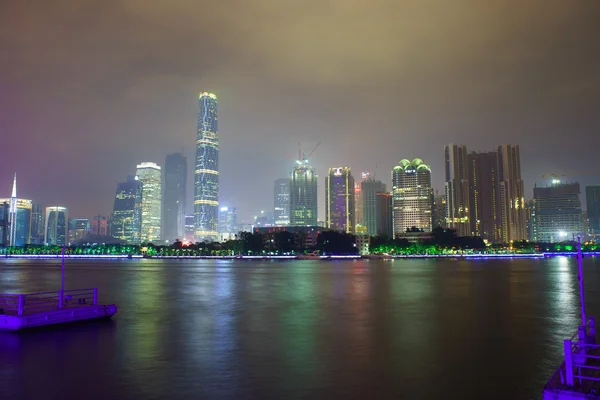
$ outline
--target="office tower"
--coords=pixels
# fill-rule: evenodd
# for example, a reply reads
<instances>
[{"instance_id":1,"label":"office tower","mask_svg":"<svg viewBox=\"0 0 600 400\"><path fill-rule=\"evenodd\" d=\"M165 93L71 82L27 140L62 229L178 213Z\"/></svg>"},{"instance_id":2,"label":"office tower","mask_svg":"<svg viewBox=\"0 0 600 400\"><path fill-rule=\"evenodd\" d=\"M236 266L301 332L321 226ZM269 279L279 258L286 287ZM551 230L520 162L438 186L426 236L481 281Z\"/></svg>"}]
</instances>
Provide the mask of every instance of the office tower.
<instances>
[{"instance_id":1,"label":"office tower","mask_svg":"<svg viewBox=\"0 0 600 400\"><path fill-rule=\"evenodd\" d=\"M161 215L162 209L161 205L162 201L162 184L161 167L154 163L150 162L145 162L137 165L136 174L138 181L142 183L141 232L141 242L158 242L161 238Z\"/></svg>"},{"instance_id":2,"label":"office tower","mask_svg":"<svg viewBox=\"0 0 600 400\"><path fill-rule=\"evenodd\" d=\"M597 242L600 241L600 186L587 186L586 189L587 213L588 223L588 231L591 239Z\"/></svg>"},{"instance_id":3,"label":"office tower","mask_svg":"<svg viewBox=\"0 0 600 400\"><path fill-rule=\"evenodd\" d=\"M195 239L195 216L193 215L186 215L185 218L185 240L188 242L193 243Z\"/></svg>"},{"instance_id":4,"label":"office tower","mask_svg":"<svg viewBox=\"0 0 600 400\"><path fill-rule=\"evenodd\" d=\"M8 231L9 227L8 226L10 206L9 202L2 201L0 204L0 246L8 246Z\"/></svg>"},{"instance_id":5,"label":"office tower","mask_svg":"<svg viewBox=\"0 0 600 400\"><path fill-rule=\"evenodd\" d=\"M382 192L386 192L386 185L382 182L369 176L361 182L361 191L363 207L363 223L366 227L367 233L372 236L377 235L379 231L378 227L377 208L378 201L377 194Z\"/></svg>"},{"instance_id":6,"label":"office tower","mask_svg":"<svg viewBox=\"0 0 600 400\"><path fill-rule=\"evenodd\" d=\"M448 228L456 230L458 236L466 236L470 235L470 224L469 217L470 203L469 172L467 150L466 146L451 144L445 147L445 190L447 211L446 212L447 223L446 224Z\"/></svg>"},{"instance_id":7,"label":"office tower","mask_svg":"<svg viewBox=\"0 0 600 400\"><path fill-rule=\"evenodd\" d=\"M555 180L550 186L542 187L535 186L534 191L536 226L537 234L536 241L541 242L558 242L570 240L583 233L582 220L582 214L580 196L580 187L579 183L561 183Z\"/></svg>"},{"instance_id":8,"label":"office tower","mask_svg":"<svg viewBox=\"0 0 600 400\"><path fill-rule=\"evenodd\" d=\"M317 181L318 177L314 168L308 162L308 160L302 157L297 161L290 178L290 226L317 226L317 214L318 210L317 201Z\"/></svg>"},{"instance_id":9,"label":"office tower","mask_svg":"<svg viewBox=\"0 0 600 400\"><path fill-rule=\"evenodd\" d=\"M281 179L277 179L274 183L274 224L278 226L290 225L290 178L283 178Z\"/></svg>"},{"instance_id":10,"label":"office tower","mask_svg":"<svg viewBox=\"0 0 600 400\"><path fill-rule=\"evenodd\" d=\"M5 220L5 226L6 244L9 246L23 246L30 243L31 231L32 205L32 201L30 200L22 199L17 197L16 184L16 173L13 182L12 193L10 198L0 199L0 204L4 203L8 204L8 213Z\"/></svg>"},{"instance_id":11,"label":"office tower","mask_svg":"<svg viewBox=\"0 0 600 400\"><path fill-rule=\"evenodd\" d=\"M514 241L526 240L527 236L526 223L526 216L524 190L524 185L521 176L519 145L502 145L497 147L498 161L498 175L501 216L502 241L506 243L510 243Z\"/></svg>"},{"instance_id":12,"label":"office tower","mask_svg":"<svg viewBox=\"0 0 600 400\"><path fill-rule=\"evenodd\" d=\"M445 228L446 226L446 213L447 209L446 204L446 196L437 194L437 190L434 198L433 223L433 227L434 229L438 227Z\"/></svg>"},{"instance_id":13,"label":"office tower","mask_svg":"<svg viewBox=\"0 0 600 400\"><path fill-rule=\"evenodd\" d=\"M135 177L129 176L127 181L118 184L115 197L112 220L112 236L132 244L139 244L141 240L142 206L142 183Z\"/></svg>"},{"instance_id":14,"label":"office tower","mask_svg":"<svg viewBox=\"0 0 600 400\"><path fill-rule=\"evenodd\" d=\"M87 236L90 230L91 223L89 219L79 218L69 218L69 244L82 239Z\"/></svg>"},{"instance_id":15,"label":"office tower","mask_svg":"<svg viewBox=\"0 0 600 400\"><path fill-rule=\"evenodd\" d=\"M377 230L374 235L380 236L384 236L392 239L394 234L393 229L393 197L391 193L380 192L376 194L376 226Z\"/></svg>"},{"instance_id":16,"label":"office tower","mask_svg":"<svg viewBox=\"0 0 600 400\"><path fill-rule=\"evenodd\" d=\"M362 182L369 179L372 179L370 172L361 172L361 180L355 180L354 194L355 200L355 224L356 228L355 230L358 234L360 230L363 234L368 232L364 219L364 199L362 193Z\"/></svg>"},{"instance_id":17,"label":"office tower","mask_svg":"<svg viewBox=\"0 0 600 400\"><path fill-rule=\"evenodd\" d=\"M109 236L108 223L108 218L105 216L98 215L93 217L91 224L90 232L92 235L103 236Z\"/></svg>"},{"instance_id":18,"label":"office tower","mask_svg":"<svg viewBox=\"0 0 600 400\"><path fill-rule=\"evenodd\" d=\"M433 191L431 184L431 168L420 159L417 158L412 161L405 159L401 160L398 165L393 168L392 173L392 178L393 188L392 192L393 200L393 229L394 235L405 233L409 229L415 227L424 231L432 231Z\"/></svg>"},{"instance_id":19,"label":"office tower","mask_svg":"<svg viewBox=\"0 0 600 400\"><path fill-rule=\"evenodd\" d=\"M175 153L166 156L164 172L164 191L162 207L163 207L163 239L171 243L178 239L182 240L185 236L185 220L187 169L187 162L185 157L180 153Z\"/></svg>"},{"instance_id":20,"label":"office tower","mask_svg":"<svg viewBox=\"0 0 600 400\"><path fill-rule=\"evenodd\" d=\"M527 234L527 240L535 242L538 236L537 231L537 227L536 204L536 199L531 199L526 202L526 212L527 220L526 224Z\"/></svg>"},{"instance_id":21,"label":"office tower","mask_svg":"<svg viewBox=\"0 0 600 400\"><path fill-rule=\"evenodd\" d=\"M45 228L45 236L44 241L46 245L50 245L63 246L67 245L68 233L68 211L66 207L54 206L46 207Z\"/></svg>"},{"instance_id":22,"label":"office tower","mask_svg":"<svg viewBox=\"0 0 600 400\"><path fill-rule=\"evenodd\" d=\"M45 226L44 228L45 218L45 211L43 205L35 202L32 206L31 232L31 244L36 244L40 245L44 244Z\"/></svg>"},{"instance_id":23,"label":"office tower","mask_svg":"<svg viewBox=\"0 0 600 400\"><path fill-rule=\"evenodd\" d=\"M470 236L478 236L490 242L498 242L503 241L502 230L502 212L499 179L499 172L498 165L499 161L498 152L473 152L468 155L470 194Z\"/></svg>"},{"instance_id":24,"label":"office tower","mask_svg":"<svg viewBox=\"0 0 600 400\"><path fill-rule=\"evenodd\" d=\"M225 240L235 239L237 232L237 209L234 207L220 207L219 221L220 239Z\"/></svg>"},{"instance_id":25,"label":"office tower","mask_svg":"<svg viewBox=\"0 0 600 400\"><path fill-rule=\"evenodd\" d=\"M215 241L218 237L219 183L218 142L218 108L217 97L211 93L200 93L199 98L199 109L197 129L195 177L194 211L195 219L195 236L198 241Z\"/></svg>"},{"instance_id":26,"label":"office tower","mask_svg":"<svg viewBox=\"0 0 600 400\"><path fill-rule=\"evenodd\" d=\"M332 230L349 233L354 233L355 225L355 215L354 180L349 167L336 167L330 168L325 180L325 200L326 227Z\"/></svg>"}]
</instances>

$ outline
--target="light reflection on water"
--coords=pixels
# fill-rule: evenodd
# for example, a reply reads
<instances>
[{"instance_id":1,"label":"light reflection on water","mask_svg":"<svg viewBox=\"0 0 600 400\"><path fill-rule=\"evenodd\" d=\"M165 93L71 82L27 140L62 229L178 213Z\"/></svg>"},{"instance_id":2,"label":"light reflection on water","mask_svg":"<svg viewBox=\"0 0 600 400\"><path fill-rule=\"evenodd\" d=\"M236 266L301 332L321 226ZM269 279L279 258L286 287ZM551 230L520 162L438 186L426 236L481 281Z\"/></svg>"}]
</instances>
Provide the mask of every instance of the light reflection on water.
<instances>
[{"instance_id":1,"label":"light reflection on water","mask_svg":"<svg viewBox=\"0 0 600 400\"><path fill-rule=\"evenodd\" d=\"M0 336L0 398L45 398L126 399L220 398L269 399L323 398L336 399L439 398L452 391L459 398L537 399L545 382L561 360L561 340L571 335L579 322L577 267L574 257L543 260L443 260L265 261L173 260L67 261L67 283L69 287L99 287L101 299L117 303L121 309L112 323L89 324ZM40 291L58 288L61 274L54 261L11 260L0 265L0 292ZM598 258L585 259L586 301L588 315L596 315L600 305Z\"/></svg>"}]
</instances>

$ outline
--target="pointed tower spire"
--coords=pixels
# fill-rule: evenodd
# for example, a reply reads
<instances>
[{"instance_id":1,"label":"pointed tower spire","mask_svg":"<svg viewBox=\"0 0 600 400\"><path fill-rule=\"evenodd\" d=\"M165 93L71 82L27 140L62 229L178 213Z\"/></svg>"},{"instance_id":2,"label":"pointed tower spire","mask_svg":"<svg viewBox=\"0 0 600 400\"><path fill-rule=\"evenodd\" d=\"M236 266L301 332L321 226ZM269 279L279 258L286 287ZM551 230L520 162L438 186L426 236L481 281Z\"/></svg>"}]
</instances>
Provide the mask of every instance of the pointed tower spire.
<instances>
[{"instance_id":1,"label":"pointed tower spire","mask_svg":"<svg viewBox=\"0 0 600 400\"><path fill-rule=\"evenodd\" d=\"M14 178L12 192L11 198L15 198L17 197L16 190L16 171L14 174Z\"/></svg>"}]
</instances>

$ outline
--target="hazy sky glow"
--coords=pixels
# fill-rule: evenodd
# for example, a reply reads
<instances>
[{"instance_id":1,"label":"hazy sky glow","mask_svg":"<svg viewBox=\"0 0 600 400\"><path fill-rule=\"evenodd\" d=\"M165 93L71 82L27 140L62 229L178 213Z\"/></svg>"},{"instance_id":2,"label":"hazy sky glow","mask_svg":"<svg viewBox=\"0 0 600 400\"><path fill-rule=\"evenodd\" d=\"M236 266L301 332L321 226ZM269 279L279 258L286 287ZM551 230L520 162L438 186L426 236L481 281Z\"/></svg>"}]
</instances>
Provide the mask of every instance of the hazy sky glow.
<instances>
[{"instance_id":1,"label":"hazy sky glow","mask_svg":"<svg viewBox=\"0 0 600 400\"><path fill-rule=\"evenodd\" d=\"M190 172L193 168L198 91L213 91L219 98L221 204L237 206L243 220L272 205L274 179L287 176L294 164L284 153L296 154L298 140L308 149L323 141L311 159L319 175L320 212L322 216L324 179L328 166L350 165L355 176L378 165L377 176L389 181L390 170L401 158L421 158L432 167L435 187L442 191L443 146L450 142L467 144L471 150L486 150L502 143L519 143L527 193L543 173L599 172L573 178L585 183L600 183L600 2L593 0L570 1L392 0L186 0L152 1L46 0L32 1L6 0L0 14L0 132L2 139L3 168L0 174L0 197L10 195L13 171L18 173L20 196L49 205L68 205L72 216L81 217L110 213L117 182L125 180L139 162L152 161L163 165L166 154L185 149Z\"/></svg>"}]
</instances>

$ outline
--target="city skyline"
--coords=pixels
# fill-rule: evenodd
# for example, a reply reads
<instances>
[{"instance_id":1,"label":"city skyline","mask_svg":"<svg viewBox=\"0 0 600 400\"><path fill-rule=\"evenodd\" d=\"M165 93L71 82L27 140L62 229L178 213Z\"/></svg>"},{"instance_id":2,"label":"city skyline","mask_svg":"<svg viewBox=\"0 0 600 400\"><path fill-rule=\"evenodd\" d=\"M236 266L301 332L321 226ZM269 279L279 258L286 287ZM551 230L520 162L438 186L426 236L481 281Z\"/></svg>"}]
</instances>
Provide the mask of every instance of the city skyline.
<instances>
[{"instance_id":1,"label":"city skyline","mask_svg":"<svg viewBox=\"0 0 600 400\"><path fill-rule=\"evenodd\" d=\"M386 1L376 0L368 6L355 1L328 3L325 10L309 3L300 15L291 3L272 9L263 1L226 11L223 5L181 7L122 5L100 10L84 0L75 7L50 1L29 8L18 2L8 4L0 25L3 53L10 62L0 66L4 93L0 128L7 148L28 150L7 152L4 160L9 173L0 175L0 187L9 188L14 170L20 177L19 195L43 204L66 204L74 217L109 214L115 185L142 160L162 161L165 155L183 149L188 161L196 157L190 139L196 127L197 91L213 91L221 100L220 198L224 203L237 205L240 220L250 220L252 215L270 204L272 182L292 169L284 153L299 141L308 146L323 142L311 162L322 174L332 165L348 165L355 171L370 171L390 186L389 168L398 162L396 153L418 154L431 164L434 190L443 191L443 160L439 155L445 143L462 143L479 152L502 143L519 144L526 198L532 197L533 183L542 181L541 175L599 171L595 150L600 144L600 121L594 116L600 93L597 75L600 59L594 46L600 5L534 1L525 6L515 0L474 6L468 1L401 7L385 8ZM599 183L599 176L583 175L567 178L588 185ZM367 10L373 16L360 35L354 27ZM86 24L89 35L77 35L75 20ZM319 195L319 220L324 218L322 191ZM85 190L72 182L89 182ZM214 40L196 40L210 35ZM53 165L41 170L37 165Z\"/></svg>"}]
</instances>

